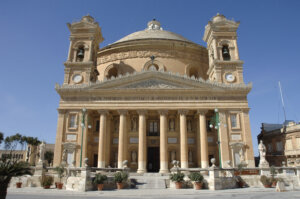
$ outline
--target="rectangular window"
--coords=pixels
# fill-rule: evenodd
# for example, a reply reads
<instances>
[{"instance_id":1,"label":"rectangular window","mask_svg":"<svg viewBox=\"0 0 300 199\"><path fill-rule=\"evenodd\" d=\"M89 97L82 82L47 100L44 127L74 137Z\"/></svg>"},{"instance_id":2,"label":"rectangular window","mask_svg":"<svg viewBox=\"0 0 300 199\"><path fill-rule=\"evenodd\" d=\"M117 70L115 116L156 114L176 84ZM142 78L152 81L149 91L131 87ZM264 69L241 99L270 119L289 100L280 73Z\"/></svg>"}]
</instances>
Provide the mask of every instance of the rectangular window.
<instances>
[{"instance_id":1,"label":"rectangular window","mask_svg":"<svg viewBox=\"0 0 300 199\"><path fill-rule=\"evenodd\" d=\"M281 141L277 141L279 142L276 142L276 150L280 152L283 151L283 145Z\"/></svg>"},{"instance_id":2,"label":"rectangular window","mask_svg":"<svg viewBox=\"0 0 300 199\"><path fill-rule=\"evenodd\" d=\"M97 119L96 124L95 130L98 132L100 127L100 121L98 120Z\"/></svg>"},{"instance_id":3,"label":"rectangular window","mask_svg":"<svg viewBox=\"0 0 300 199\"><path fill-rule=\"evenodd\" d=\"M231 124L231 128L237 128L238 127L237 124L237 114L231 114L230 116Z\"/></svg>"},{"instance_id":4,"label":"rectangular window","mask_svg":"<svg viewBox=\"0 0 300 199\"><path fill-rule=\"evenodd\" d=\"M268 148L268 152L272 152L273 150L272 144L268 144L267 146Z\"/></svg>"},{"instance_id":5,"label":"rectangular window","mask_svg":"<svg viewBox=\"0 0 300 199\"><path fill-rule=\"evenodd\" d=\"M71 114L69 117L69 128L77 128L76 121L76 115L75 114Z\"/></svg>"},{"instance_id":6,"label":"rectangular window","mask_svg":"<svg viewBox=\"0 0 300 199\"><path fill-rule=\"evenodd\" d=\"M158 136L159 135L158 131L159 133L158 128L158 121L150 121L149 124L149 136Z\"/></svg>"}]
</instances>

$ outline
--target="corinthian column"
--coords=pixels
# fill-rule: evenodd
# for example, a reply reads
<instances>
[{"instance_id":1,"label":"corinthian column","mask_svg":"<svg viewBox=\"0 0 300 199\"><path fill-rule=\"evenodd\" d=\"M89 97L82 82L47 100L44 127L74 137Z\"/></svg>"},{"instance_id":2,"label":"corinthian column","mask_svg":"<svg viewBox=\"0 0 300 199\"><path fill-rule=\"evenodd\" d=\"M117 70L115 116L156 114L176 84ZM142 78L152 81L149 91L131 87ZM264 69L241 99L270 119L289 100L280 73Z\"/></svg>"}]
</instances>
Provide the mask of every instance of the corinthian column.
<instances>
[{"instance_id":1,"label":"corinthian column","mask_svg":"<svg viewBox=\"0 0 300 199\"><path fill-rule=\"evenodd\" d=\"M128 150L124 148L125 144L124 144L127 138L125 137L126 135L126 117L127 111L123 110L120 110L119 112L120 116L119 129L119 138L118 155L118 168L122 168L123 167L123 163L125 155L125 154L127 151Z\"/></svg>"},{"instance_id":2,"label":"corinthian column","mask_svg":"<svg viewBox=\"0 0 300 199\"><path fill-rule=\"evenodd\" d=\"M180 156L181 168L188 168L188 153L187 136L187 132L186 119L186 115L188 112L188 110L179 110L178 112L180 115Z\"/></svg>"},{"instance_id":3,"label":"corinthian column","mask_svg":"<svg viewBox=\"0 0 300 199\"><path fill-rule=\"evenodd\" d=\"M146 140L146 111L144 110L141 110L137 111L139 115L139 134L138 151L138 168L137 173L144 173L147 171L146 168L147 157L146 156L147 143Z\"/></svg>"},{"instance_id":4,"label":"corinthian column","mask_svg":"<svg viewBox=\"0 0 300 199\"><path fill-rule=\"evenodd\" d=\"M208 154L208 150L207 135L206 122L205 111L201 111L199 110L198 112L199 116L199 120L200 138L200 144L201 150L200 148L201 156L201 168L207 168L209 165Z\"/></svg>"},{"instance_id":5,"label":"corinthian column","mask_svg":"<svg viewBox=\"0 0 300 199\"><path fill-rule=\"evenodd\" d=\"M98 155L98 168L105 168L105 148L106 132L106 117L107 111L103 110L99 110L100 118L99 138Z\"/></svg>"},{"instance_id":6,"label":"corinthian column","mask_svg":"<svg viewBox=\"0 0 300 199\"><path fill-rule=\"evenodd\" d=\"M160 118L160 168L159 173L168 173L168 167L167 150L167 118L166 116L168 112L167 110L161 110L160 112L159 110Z\"/></svg>"}]
</instances>

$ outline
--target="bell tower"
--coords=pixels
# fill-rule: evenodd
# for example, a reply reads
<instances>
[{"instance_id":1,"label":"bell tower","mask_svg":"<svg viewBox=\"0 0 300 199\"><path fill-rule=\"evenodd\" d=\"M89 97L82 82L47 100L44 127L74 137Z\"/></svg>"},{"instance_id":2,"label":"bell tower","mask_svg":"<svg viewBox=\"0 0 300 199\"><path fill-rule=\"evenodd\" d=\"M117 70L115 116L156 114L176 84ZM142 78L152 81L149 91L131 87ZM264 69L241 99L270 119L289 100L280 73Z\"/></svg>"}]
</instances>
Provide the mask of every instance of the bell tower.
<instances>
[{"instance_id":1,"label":"bell tower","mask_svg":"<svg viewBox=\"0 0 300 199\"><path fill-rule=\"evenodd\" d=\"M239 53L237 43L237 28L239 27L239 23L232 20L228 20L224 15L217 14L217 15L213 17L211 21L209 21L205 28L205 31L203 39L207 44L208 53L209 57L209 68L206 74L209 76L209 80L229 84L237 84L244 83L243 78L243 61L241 61L239 57Z\"/></svg>"},{"instance_id":2,"label":"bell tower","mask_svg":"<svg viewBox=\"0 0 300 199\"><path fill-rule=\"evenodd\" d=\"M64 63L65 69L64 84L79 84L84 83L95 82L98 76L98 72L96 68L97 60L97 52L99 48L99 43L104 40L102 36L101 29L98 23L94 21L94 18L88 15L83 17L79 22L75 22L71 24L68 23L67 25L70 31L70 44L67 61Z\"/></svg>"}]
</instances>

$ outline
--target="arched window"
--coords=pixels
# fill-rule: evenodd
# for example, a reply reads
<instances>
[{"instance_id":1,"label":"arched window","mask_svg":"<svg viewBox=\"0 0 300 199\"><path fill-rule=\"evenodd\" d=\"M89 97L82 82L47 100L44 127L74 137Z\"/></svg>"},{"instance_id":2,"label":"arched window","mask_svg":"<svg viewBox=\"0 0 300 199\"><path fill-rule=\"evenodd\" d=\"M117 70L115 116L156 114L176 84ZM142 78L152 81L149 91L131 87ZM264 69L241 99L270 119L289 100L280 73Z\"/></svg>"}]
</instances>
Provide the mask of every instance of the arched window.
<instances>
[{"instance_id":1,"label":"arched window","mask_svg":"<svg viewBox=\"0 0 300 199\"><path fill-rule=\"evenodd\" d=\"M108 71L107 78L111 78L113 75L113 77L117 77L118 75L118 69L115 67L112 68Z\"/></svg>"},{"instance_id":2,"label":"arched window","mask_svg":"<svg viewBox=\"0 0 300 199\"><path fill-rule=\"evenodd\" d=\"M77 49L76 60L78 62L82 62L84 58L85 51L83 46L81 46Z\"/></svg>"},{"instance_id":3,"label":"arched window","mask_svg":"<svg viewBox=\"0 0 300 199\"><path fill-rule=\"evenodd\" d=\"M229 50L228 45L223 45L222 50L222 54L224 62L225 61L229 61L230 59L230 54Z\"/></svg>"},{"instance_id":4,"label":"arched window","mask_svg":"<svg viewBox=\"0 0 300 199\"><path fill-rule=\"evenodd\" d=\"M197 68L195 67L191 67L189 70L188 76L189 74L190 77L194 76L195 78L199 78L199 73Z\"/></svg>"}]
</instances>

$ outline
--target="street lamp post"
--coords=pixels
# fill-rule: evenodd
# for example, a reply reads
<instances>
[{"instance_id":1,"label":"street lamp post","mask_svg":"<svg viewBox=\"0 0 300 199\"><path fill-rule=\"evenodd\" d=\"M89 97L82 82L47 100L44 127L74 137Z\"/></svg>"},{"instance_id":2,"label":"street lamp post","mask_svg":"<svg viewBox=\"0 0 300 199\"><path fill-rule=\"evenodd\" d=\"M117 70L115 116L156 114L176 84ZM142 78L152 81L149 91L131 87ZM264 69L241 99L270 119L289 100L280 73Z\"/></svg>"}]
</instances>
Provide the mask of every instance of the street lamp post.
<instances>
[{"instance_id":1,"label":"street lamp post","mask_svg":"<svg viewBox=\"0 0 300 199\"><path fill-rule=\"evenodd\" d=\"M218 139L217 144L218 144L219 160L219 167L222 168L221 153L220 144L221 144L219 132L220 127L219 114L218 110L219 109L215 108L215 114L213 118L213 120L210 125L210 128L214 128L213 127L217 130Z\"/></svg>"},{"instance_id":2,"label":"street lamp post","mask_svg":"<svg viewBox=\"0 0 300 199\"><path fill-rule=\"evenodd\" d=\"M81 139L81 144L80 159L80 167L82 167L82 159L83 143L83 137L85 126L85 116L87 111L86 108L83 108L82 111L82 117L81 126L82 130ZM88 125L89 130L91 127L91 125Z\"/></svg>"}]
</instances>

